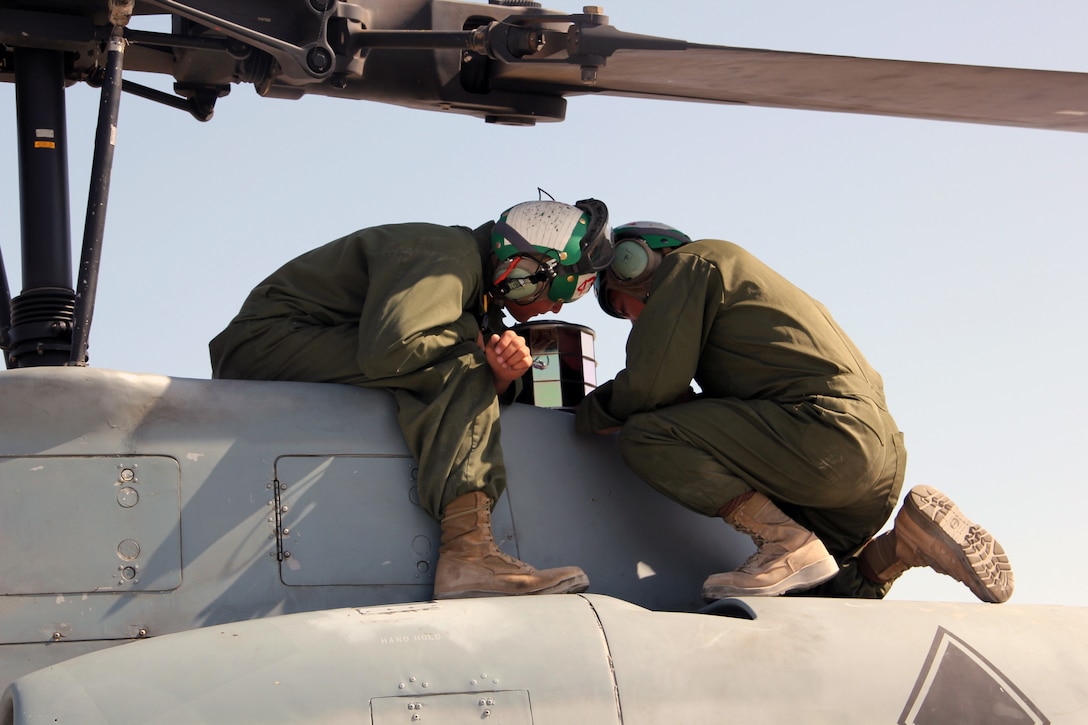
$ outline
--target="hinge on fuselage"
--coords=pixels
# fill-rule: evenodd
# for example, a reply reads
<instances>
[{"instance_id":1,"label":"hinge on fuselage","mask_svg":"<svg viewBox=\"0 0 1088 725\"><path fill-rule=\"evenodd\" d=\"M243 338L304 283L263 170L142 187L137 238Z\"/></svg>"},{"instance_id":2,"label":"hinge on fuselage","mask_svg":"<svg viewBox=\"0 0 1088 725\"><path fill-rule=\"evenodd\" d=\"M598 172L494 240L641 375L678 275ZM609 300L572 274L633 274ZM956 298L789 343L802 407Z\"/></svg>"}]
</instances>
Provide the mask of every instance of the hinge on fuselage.
<instances>
[{"instance_id":1,"label":"hinge on fuselage","mask_svg":"<svg viewBox=\"0 0 1088 725\"><path fill-rule=\"evenodd\" d=\"M273 509L273 515L268 519L274 527L272 537L275 541L275 557L278 562L282 562L285 556L283 536L284 532L283 528L282 515L285 510L281 493L286 489L286 485L281 483L278 479L274 478L270 485L273 491L273 500L269 502Z\"/></svg>"}]
</instances>

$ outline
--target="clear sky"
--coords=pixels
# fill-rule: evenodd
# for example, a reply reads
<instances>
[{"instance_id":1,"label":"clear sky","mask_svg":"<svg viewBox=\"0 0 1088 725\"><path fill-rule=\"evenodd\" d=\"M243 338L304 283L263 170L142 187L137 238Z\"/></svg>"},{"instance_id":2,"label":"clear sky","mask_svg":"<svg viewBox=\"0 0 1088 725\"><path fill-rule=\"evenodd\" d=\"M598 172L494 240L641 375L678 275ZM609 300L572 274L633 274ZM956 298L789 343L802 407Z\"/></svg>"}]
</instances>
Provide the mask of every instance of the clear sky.
<instances>
[{"instance_id":1,"label":"clear sky","mask_svg":"<svg viewBox=\"0 0 1088 725\"><path fill-rule=\"evenodd\" d=\"M593 196L609 204L614 222L648 218L673 224L694 237L723 237L747 247L826 305L885 378L888 400L911 451L906 483L941 487L1002 541L1017 571L1015 602L1088 605L1080 534L1088 502L1082 456L1088 432L1085 334L1088 135L792 111L593 97L571 99L566 122L529 128L492 127L477 119L316 97L293 101L261 99L250 86L236 86L205 125L182 112L127 95L123 98L90 358L93 366L198 378L209 377L206 344L232 317L249 289L284 260L358 228L388 222L423 221L474 226L545 189L562 202ZM618 29L715 44L835 54L1088 72L1083 40L1088 8L1081 0L973 0L879 3L857 0L619 0L603 8ZM13 294L21 291L13 86L0 86L0 185L0 240ZM67 93L75 266L78 260L99 92L81 85ZM621 368L627 324L604 316L591 298L566 307L559 317L595 328L601 382ZM911 571L893 589L892 599L974 601L966 588L930 572ZM169 78L132 78L169 91Z\"/></svg>"}]
</instances>

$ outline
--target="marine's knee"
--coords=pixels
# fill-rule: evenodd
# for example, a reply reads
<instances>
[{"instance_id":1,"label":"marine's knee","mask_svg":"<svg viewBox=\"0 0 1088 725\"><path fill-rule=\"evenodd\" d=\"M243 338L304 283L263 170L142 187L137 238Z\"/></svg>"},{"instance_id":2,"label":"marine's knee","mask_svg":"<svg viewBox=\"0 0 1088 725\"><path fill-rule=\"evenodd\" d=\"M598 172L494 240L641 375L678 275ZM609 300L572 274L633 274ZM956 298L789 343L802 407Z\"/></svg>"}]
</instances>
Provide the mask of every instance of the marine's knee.
<instances>
[{"instance_id":1,"label":"marine's knee","mask_svg":"<svg viewBox=\"0 0 1088 725\"><path fill-rule=\"evenodd\" d=\"M670 434L667 426L663 426L659 417L649 413L642 413L630 417L624 424L618 434L617 440L619 452L628 467L641 475L651 471L658 471L664 462L676 455L678 451L676 444L680 442L678 438Z\"/></svg>"},{"instance_id":2,"label":"marine's knee","mask_svg":"<svg viewBox=\"0 0 1088 725\"><path fill-rule=\"evenodd\" d=\"M650 412L637 414L630 416L619 431L618 440L621 450L634 450L644 447L664 444L669 446L680 440L681 436L663 417Z\"/></svg>"},{"instance_id":3,"label":"marine's knee","mask_svg":"<svg viewBox=\"0 0 1088 725\"><path fill-rule=\"evenodd\" d=\"M617 435L617 445L622 457L627 460L629 455L636 449L642 437L642 432L635 420L641 416L634 416L626 421L620 429Z\"/></svg>"}]
</instances>

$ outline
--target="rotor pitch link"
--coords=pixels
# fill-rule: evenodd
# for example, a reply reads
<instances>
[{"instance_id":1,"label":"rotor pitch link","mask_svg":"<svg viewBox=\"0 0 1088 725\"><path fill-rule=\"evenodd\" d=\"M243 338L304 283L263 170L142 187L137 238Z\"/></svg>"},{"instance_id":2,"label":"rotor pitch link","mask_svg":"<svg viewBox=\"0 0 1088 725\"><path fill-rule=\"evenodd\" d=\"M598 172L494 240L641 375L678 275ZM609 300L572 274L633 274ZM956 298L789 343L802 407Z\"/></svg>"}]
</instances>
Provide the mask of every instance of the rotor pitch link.
<instances>
[{"instance_id":1,"label":"rotor pitch link","mask_svg":"<svg viewBox=\"0 0 1088 725\"><path fill-rule=\"evenodd\" d=\"M344 27L342 36L334 39L333 44L350 54L376 49L452 49L465 50L495 58L507 56L518 58L540 51L544 46L544 32L540 27L506 26L501 23L494 22L487 25L464 31L398 30L348 30ZM504 27L501 37L505 53L498 54L492 50L495 29Z\"/></svg>"},{"instance_id":2,"label":"rotor pitch link","mask_svg":"<svg viewBox=\"0 0 1088 725\"><path fill-rule=\"evenodd\" d=\"M311 79L324 79L334 71L335 55L327 41L323 23L315 41L299 46L271 36L176 0L146 0L147 3L246 43L266 52L274 58L288 77L296 81L307 82Z\"/></svg>"}]
</instances>

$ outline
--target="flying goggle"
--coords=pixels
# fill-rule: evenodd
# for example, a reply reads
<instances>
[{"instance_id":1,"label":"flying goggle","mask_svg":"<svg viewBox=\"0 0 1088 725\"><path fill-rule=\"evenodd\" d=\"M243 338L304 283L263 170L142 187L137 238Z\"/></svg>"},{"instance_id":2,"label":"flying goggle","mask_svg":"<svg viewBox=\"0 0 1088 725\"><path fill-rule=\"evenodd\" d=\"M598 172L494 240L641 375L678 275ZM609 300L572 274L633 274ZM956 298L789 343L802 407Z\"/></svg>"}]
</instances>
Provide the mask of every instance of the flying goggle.
<instances>
[{"instance_id":1,"label":"flying goggle","mask_svg":"<svg viewBox=\"0 0 1088 725\"><path fill-rule=\"evenodd\" d=\"M530 304L540 298L550 282L557 276L558 263L553 259L542 261L528 257L515 257L506 264L506 269L500 273L488 293L493 297L511 300L520 304ZM531 271L525 268L529 265L535 265L536 269Z\"/></svg>"}]
</instances>

